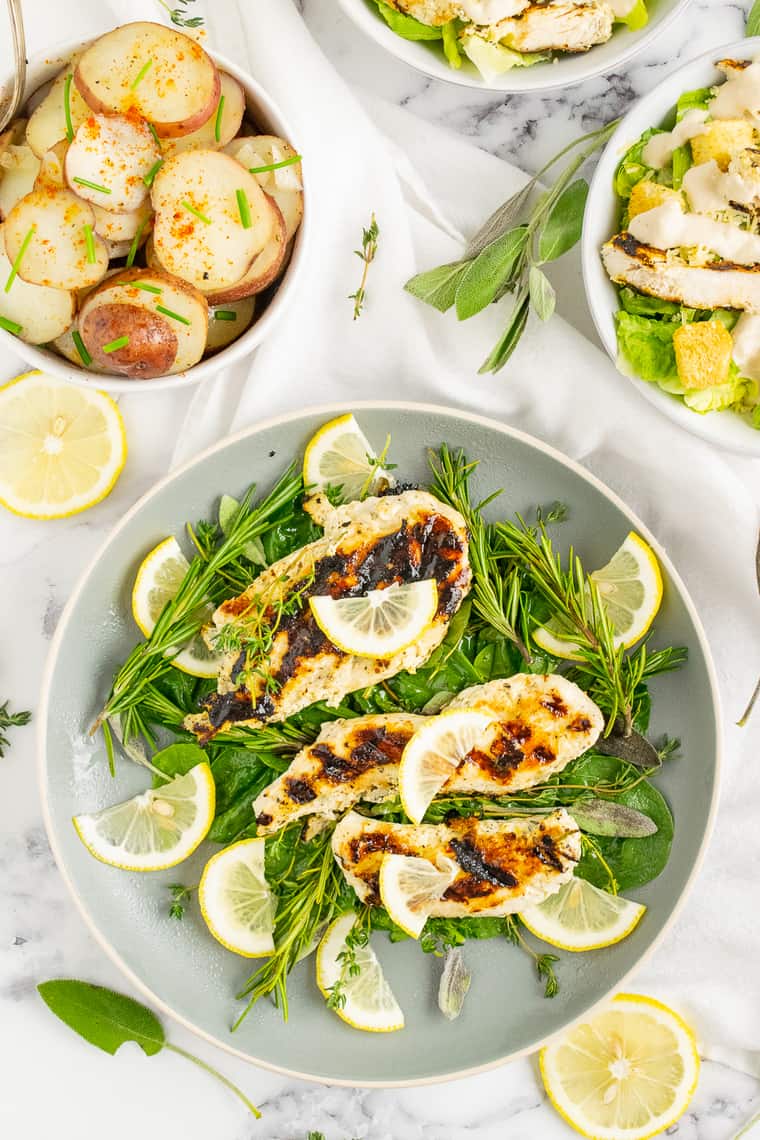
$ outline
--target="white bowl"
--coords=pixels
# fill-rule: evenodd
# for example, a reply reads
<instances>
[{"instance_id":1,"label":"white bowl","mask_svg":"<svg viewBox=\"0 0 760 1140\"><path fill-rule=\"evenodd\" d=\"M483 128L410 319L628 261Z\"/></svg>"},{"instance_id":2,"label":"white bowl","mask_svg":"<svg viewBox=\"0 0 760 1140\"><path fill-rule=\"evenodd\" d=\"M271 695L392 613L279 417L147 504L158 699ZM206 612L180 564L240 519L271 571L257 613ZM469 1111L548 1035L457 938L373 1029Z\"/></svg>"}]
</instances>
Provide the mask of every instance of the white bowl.
<instances>
[{"instance_id":1,"label":"white bowl","mask_svg":"<svg viewBox=\"0 0 760 1140\"><path fill-rule=\"evenodd\" d=\"M619 309L617 291L603 267L599 250L616 230L619 206L613 185L614 173L622 156L647 128L659 125L673 108L682 92L716 84L723 76L715 66L715 61L724 58L752 59L760 53L760 36L715 47L677 70L631 108L607 144L592 179L583 222L582 249L583 278L589 307L600 338L613 363L617 360L617 341L614 316ZM760 432L750 426L738 415L729 411L700 414L689 409L680 399L665 392L656 385L633 377L627 377L650 402L686 430L716 445L735 452L760 456Z\"/></svg>"},{"instance_id":2,"label":"white bowl","mask_svg":"<svg viewBox=\"0 0 760 1140\"><path fill-rule=\"evenodd\" d=\"M261 343L286 309L306 258L311 230L307 173L304 177L305 211L296 239L291 260L270 301L260 317L232 344L184 372L153 379L131 380L79 368L54 352L29 344L0 328L0 345L19 355L31 366L72 382L80 384L95 382L99 388L115 392L143 392L185 387L207 378L248 354ZM286 139L301 153L295 133L271 98L253 78L223 56L203 45L219 68L231 74L244 88L249 116L265 131ZM31 58L28 67L24 101L57 74L74 53L92 40L77 40Z\"/></svg>"},{"instance_id":3,"label":"white bowl","mask_svg":"<svg viewBox=\"0 0 760 1140\"><path fill-rule=\"evenodd\" d=\"M465 87L507 92L537 92L566 87L615 70L655 39L675 16L685 8L690 0L648 0L650 18L647 26L639 31L631 31L619 25L608 42L594 47L589 52L564 55L549 63L514 69L491 81L486 81L469 61L464 60L461 69L450 68L444 56L439 42L421 42L405 40L392 31L382 18L373 0L338 0L346 15L373 40L391 54L428 76Z\"/></svg>"}]
</instances>

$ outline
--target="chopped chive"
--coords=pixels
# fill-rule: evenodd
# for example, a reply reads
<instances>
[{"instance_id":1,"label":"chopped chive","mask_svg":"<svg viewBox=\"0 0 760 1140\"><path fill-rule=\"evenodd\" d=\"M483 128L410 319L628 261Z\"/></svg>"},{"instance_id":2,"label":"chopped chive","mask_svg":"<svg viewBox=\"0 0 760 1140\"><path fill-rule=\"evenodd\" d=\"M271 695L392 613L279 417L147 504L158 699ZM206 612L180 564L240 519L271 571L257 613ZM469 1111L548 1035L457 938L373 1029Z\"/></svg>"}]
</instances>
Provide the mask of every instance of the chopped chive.
<instances>
[{"instance_id":1,"label":"chopped chive","mask_svg":"<svg viewBox=\"0 0 760 1140\"><path fill-rule=\"evenodd\" d=\"M0 316L0 327L13 334L16 335L20 334L22 330L22 325L10 320L10 319Z\"/></svg>"},{"instance_id":2,"label":"chopped chive","mask_svg":"<svg viewBox=\"0 0 760 1140\"><path fill-rule=\"evenodd\" d=\"M130 86L130 90L135 90L139 84L153 65L153 60L151 57L143 66Z\"/></svg>"},{"instance_id":3,"label":"chopped chive","mask_svg":"<svg viewBox=\"0 0 760 1140\"><path fill-rule=\"evenodd\" d=\"M198 218L207 225L211 225L211 220L185 200L181 202L182 207Z\"/></svg>"},{"instance_id":4,"label":"chopped chive","mask_svg":"<svg viewBox=\"0 0 760 1140\"><path fill-rule=\"evenodd\" d=\"M85 367L89 367L92 362L92 357L86 348L79 332L75 330L71 333L72 340Z\"/></svg>"},{"instance_id":5,"label":"chopped chive","mask_svg":"<svg viewBox=\"0 0 760 1140\"><path fill-rule=\"evenodd\" d=\"M236 189L236 195L242 227L248 229L252 226L249 204L243 189Z\"/></svg>"},{"instance_id":6,"label":"chopped chive","mask_svg":"<svg viewBox=\"0 0 760 1140\"><path fill-rule=\"evenodd\" d=\"M139 246L143 231L148 219L145 219L140 225L134 237L126 260L125 267L127 268L131 268L134 262Z\"/></svg>"},{"instance_id":7,"label":"chopped chive","mask_svg":"<svg viewBox=\"0 0 760 1140\"><path fill-rule=\"evenodd\" d=\"M109 354L114 352L124 347L129 344L129 336L125 335L110 342L102 347L102 352Z\"/></svg>"},{"instance_id":8,"label":"chopped chive","mask_svg":"<svg viewBox=\"0 0 760 1140\"><path fill-rule=\"evenodd\" d=\"M83 178L75 177L71 180L78 184L101 193L108 194L112 193L111 189Z\"/></svg>"},{"instance_id":9,"label":"chopped chive","mask_svg":"<svg viewBox=\"0 0 760 1140\"><path fill-rule=\"evenodd\" d=\"M163 164L164 159L158 159L154 164L149 171L143 178L144 185L150 189L157 174Z\"/></svg>"},{"instance_id":10,"label":"chopped chive","mask_svg":"<svg viewBox=\"0 0 760 1140\"><path fill-rule=\"evenodd\" d=\"M219 99L215 120L214 135L216 142L220 142L221 138L221 131L222 117L225 100L225 96L222 94Z\"/></svg>"},{"instance_id":11,"label":"chopped chive","mask_svg":"<svg viewBox=\"0 0 760 1140\"><path fill-rule=\"evenodd\" d=\"M302 161L302 155L295 155L281 161L248 169L250 174L258 174L273 171L296 164Z\"/></svg>"},{"instance_id":12,"label":"chopped chive","mask_svg":"<svg viewBox=\"0 0 760 1140\"><path fill-rule=\"evenodd\" d=\"M219 309L214 312L213 316L215 320L228 321L237 321L237 313L232 310Z\"/></svg>"},{"instance_id":13,"label":"chopped chive","mask_svg":"<svg viewBox=\"0 0 760 1140\"><path fill-rule=\"evenodd\" d=\"M162 288L144 282L134 281L129 283L130 287L145 291L154 294L160 295L162 292Z\"/></svg>"},{"instance_id":14,"label":"chopped chive","mask_svg":"<svg viewBox=\"0 0 760 1140\"><path fill-rule=\"evenodd\" d=\"M186 325L191 325L191 321L185 317L159 304L160 305L156 305L156 311L159 312L168 317L176 320Z\"/></svg>"},{"instance_id":15,"label":"chopped chive","mask_svg":"<svg viewBox=\"0 0 760 1140\"><path fill-rule=\"evenodd\" d=\"M12 265L11 271L5 284L4 291L8 293L17 275L23 257L29 245L36 230L36 226L32 225L24 238L18 253Z\"/></svg>"},{"instance_id":16,"label":"chopped chive","mask_svg":"<svg viewBox=\"0 0 760 1140\"><path fill-rule=\"evenodd\" d=\"M69 142L73 141L74 135L74 129L71 115L70 98L70 91L73 78L73 73L68 73L64 83L64 110L66 130L66 137Z\"/></svg>"},{"instance_id":17,"label":"chopped chive","mask_svg":"<svg viewBox=\"0 0 760 1140\"><path fill-rule=\"evenodd\" d=\"M148 125L150 131L156 143L160 150L162 149L162 145L154 124L149 122Z\"/></svg>"},{"instance_id":18,"label":"chopped chive","mask_svg":"<svg viewBox=\"0 0 760 1140\"><path fill-rule=\"evenodd\" d=\"M96 263L96 255L95 244L92 226L86 223L83 227L87 251L87 259L88 263L92 264Z\"/></svg>"}]
</instances>

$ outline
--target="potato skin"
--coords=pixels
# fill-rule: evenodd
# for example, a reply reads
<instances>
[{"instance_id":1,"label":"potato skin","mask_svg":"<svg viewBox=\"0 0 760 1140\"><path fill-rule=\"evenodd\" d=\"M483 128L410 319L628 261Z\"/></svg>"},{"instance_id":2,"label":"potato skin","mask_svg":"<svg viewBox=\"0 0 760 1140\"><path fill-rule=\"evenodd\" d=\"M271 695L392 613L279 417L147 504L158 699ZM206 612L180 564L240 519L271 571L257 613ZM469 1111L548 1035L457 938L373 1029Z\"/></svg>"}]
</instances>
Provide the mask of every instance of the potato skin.
<instances>
[{"instance_id":1,"label":"potato skin","mask_svg":"<svg viewBox=\"0 0 760 1140\"><path fill-rule=\"evenodd\" d=\"M80 317L80 334L97 367L133 379L152 379L166 374L176 358L178 343L177 337L166 318L139 306L107 303L93 306ZM129 344L111 353L103 353L102 347L125 335L129 337Z\"/></svg>"}]
</instances>

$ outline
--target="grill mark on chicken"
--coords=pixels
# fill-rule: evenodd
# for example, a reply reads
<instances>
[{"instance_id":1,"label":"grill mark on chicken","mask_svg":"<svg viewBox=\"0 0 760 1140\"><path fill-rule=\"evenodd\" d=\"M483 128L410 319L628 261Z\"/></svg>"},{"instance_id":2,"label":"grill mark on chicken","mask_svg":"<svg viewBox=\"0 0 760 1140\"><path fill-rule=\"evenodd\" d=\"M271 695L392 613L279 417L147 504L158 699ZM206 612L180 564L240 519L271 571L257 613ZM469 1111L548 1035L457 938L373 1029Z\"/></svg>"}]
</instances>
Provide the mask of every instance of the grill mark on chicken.
<instances>
[{"instance_id":1,"label":"grill mark on chicken","mask_svg":"<svg viewBox=\"0 0 760 1140\"><path fill-rule=\"evenodd\" d=\"M303 804L311 801L316 798L316 794L307 782L295 779L287 779L287 784L289 795L293 802L299 804Z\"/></svg>"},{"instance_id":2,"label":"grill mark on chicken","mask_svg":"<svg viewBox=\"0 0 760 1140\"><path fill-rule=\"evenodd\" d=\"M450 845L460 867L463 871L477 879L485 881L494 885L512 887L516 886L518 881L512 873L488 862L482 853L467 839L459 840L453 838Z\"/></svg>"},{"instance_id":3,"label":"grill mark on chicken","mask_svg":"<svg viewBox=\"0 0 760 1140\"><path fill-rule=\"evenodd\" d=\"M311 755L321 762L321 770L315 774L314 781L325 780L331 783L344 783L355 778L372 768L399 763L404 748L412 733L389 732L381 725L358 731L356 735L358 743L350 749L349 757L339 757L328 745L316 744L311 748Z\"/></svg>"}]
</instances>

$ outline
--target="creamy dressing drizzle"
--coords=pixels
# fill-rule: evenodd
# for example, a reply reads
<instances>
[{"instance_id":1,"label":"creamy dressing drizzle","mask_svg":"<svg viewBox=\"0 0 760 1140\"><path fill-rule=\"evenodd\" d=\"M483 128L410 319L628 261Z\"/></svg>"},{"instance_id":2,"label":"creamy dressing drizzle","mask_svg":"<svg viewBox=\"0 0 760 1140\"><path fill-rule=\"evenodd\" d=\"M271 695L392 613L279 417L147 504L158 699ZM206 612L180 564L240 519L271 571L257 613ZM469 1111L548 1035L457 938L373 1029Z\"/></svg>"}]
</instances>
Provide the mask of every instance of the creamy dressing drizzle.
<instances>
[{"instance_id":1,"label":"creamy dressing drizzle","mask_svg":"<svg viewBox=\"0 0 760 1140\"><path fill-rule=\"evenodd\" d=\"M677 201L672 200L634 217L629 224L629 232L640 242L664 250L682 247L703 247L717 254L720 258L742 265L753 265L760 262L760 236L744 231L729 223L719 222L700 214L683 212Z\"/></svg>"},{"instance_id":2,"label":"creamy dressing drizzle","mask_svg":"<svg viewBox=\"0 0 760 1140\"><path fill-rule=\"evenodd\" d=\"M726 81L720 85L714 98L710 104L710 114L713 119L740 119L745 118L760 119L760 60L743 69L730 69Z\"/></svg>"},{"instance_id":3,"label":"creamy dressing drizzle","mask_svg":"<svg viewBox=\"0 0 760 1140\"><path fill-rule=\"evenodd\" d=\"M638 0L607 0L608 6L611 8L616 19L624 19L631 11Z\"/></svg>"},{"instance_id":4,"label":"creamy dressing drizzle","mask_svg":"<svg viewBox=\"0 0 760 1140\"><path fill-rule=\"evenodd\" d=\"M733 358L742 375L760 382L760 316L747 313L743 313L732 332L733 342Z\"/></svg>"},{"instance_id":5,"label":"creamy dressing drizzle","mask_svg":"<svg viewBox=\"0 0 760 1140\"><path fill-rule=\"evenodd\" d=\"M490 25L518 14L529 5L529 0L460 0L460 7L463 15L477 25Z\"/></svg>"},{"instance_id":6,"label":"creamy dressing drizzle","mask_svg":"<svg viewBox=\"0 0 760 1140\"><path fill-rule=\"evenodd\" d=\"M704 131L704 125L708 115L708 111L696 108L687 112L681 121L677 123L672 131L654 135L646 144L642 152L642 157L645 164L655 169L662 169L671 162L674 151Z\"/></svg>"},{"instance_id":7,"label":"creamy dressing drizzle","mask_svg":"<svg viewBox=\"0 0 760 1140\"><path fill-rule=\"evenodd\" d=\"M682 188L686 193L693 210L699 212L714 212L728 210L733 202L742 205L750 205L760 194L760 170L758 180L747 180L731 166L727 172L721 171L715 159L690 168L683 178Z\"/></svg>"}]
</instances>

